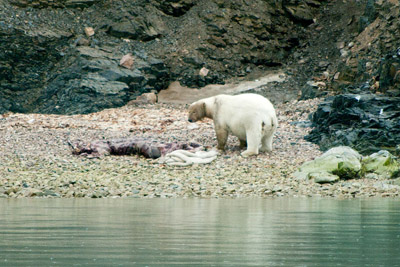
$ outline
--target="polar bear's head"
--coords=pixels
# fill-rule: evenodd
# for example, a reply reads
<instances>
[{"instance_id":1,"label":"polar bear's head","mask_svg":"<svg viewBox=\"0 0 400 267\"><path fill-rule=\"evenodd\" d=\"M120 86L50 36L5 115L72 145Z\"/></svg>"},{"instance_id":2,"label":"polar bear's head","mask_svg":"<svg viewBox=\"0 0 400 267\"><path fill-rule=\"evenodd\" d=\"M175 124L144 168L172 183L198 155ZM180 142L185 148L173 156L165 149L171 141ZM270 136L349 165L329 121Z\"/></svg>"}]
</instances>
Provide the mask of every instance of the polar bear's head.
<instances>
[{"instance_id":1,"label":"polar bear's head","mask_svg":"<svg viewBox=\"0 0 400 267\"><path fill-rule=\"evenodd\" d=\"M197 122L195 121L202 120L205 116L206 118L206 103L202 101L197 101L189 106L189 112L188 121L191 122Z\"/></svg>"}]
</instances>

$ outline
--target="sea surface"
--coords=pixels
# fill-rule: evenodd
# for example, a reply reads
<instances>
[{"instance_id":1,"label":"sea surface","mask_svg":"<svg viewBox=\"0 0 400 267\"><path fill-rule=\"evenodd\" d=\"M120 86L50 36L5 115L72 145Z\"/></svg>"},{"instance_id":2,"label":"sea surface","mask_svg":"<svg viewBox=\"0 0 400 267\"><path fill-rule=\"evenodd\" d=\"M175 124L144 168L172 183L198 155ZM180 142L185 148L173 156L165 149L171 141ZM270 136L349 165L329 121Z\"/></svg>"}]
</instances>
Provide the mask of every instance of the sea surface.
<instances>
[{"instance_id":1,"label":"sea surface","mask_svg":"<svg viewBox=\"0 0 400 267\"><path fill-rule=\"evenodd\" d=\"M191 266L400 266L400 199L391 199L342 200L305 198L243 199L126 199L0 199L0 266Z\"/></svg>"}]
</instances>

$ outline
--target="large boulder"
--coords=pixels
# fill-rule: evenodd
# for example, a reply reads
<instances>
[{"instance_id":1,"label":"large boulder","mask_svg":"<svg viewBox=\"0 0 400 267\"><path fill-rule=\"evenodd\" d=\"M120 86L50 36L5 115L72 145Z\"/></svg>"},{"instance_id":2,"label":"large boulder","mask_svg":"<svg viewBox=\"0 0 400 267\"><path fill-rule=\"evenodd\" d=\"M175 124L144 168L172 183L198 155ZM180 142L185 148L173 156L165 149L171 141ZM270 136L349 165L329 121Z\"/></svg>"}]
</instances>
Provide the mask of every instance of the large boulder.
<instances>
[{"instance_id":1,"label":"large boulder","mask_svg":"<svg viewBox=\"0 0 400 267\"><path fill-rule=\"evenodd\" d=\"M309 179L317 183L333 183L338 181L341 179L355 179L363 177L374 179L392 179L400 176L400 163L397 158L387 151L383 150L368 156L363 157L355 150L349 147L342 146L332 148L319 157L311 161L305 162L293 175L293 177L300 180Z\"/></svg>"},{"instance_id":2,"label":"large boulder","mask_svg":"<svg viewBox=\"0 0 400 267\"><path fill-rule=\"evenodd\" d=\"M362 162L363 170L366 174L371 173L375 173L379 177L388 179L393 178L400 176L400 164L396 158L392 154L385 150L377 152L363 158Z\"/></svg>"},{"instance_id":3,"label":"large boulder","mask_svg":"<svg viewBox=\"0 0 400 267\"><path fill-rule=\"evenodd\" d=\"M293 174L296 179L312 179L319 183L334 182L340 179L352 179L359 178L361 173L361 162L362 156L357 151L345 146L336 147L329 150L319 157L314 160L305 163Z\"/></svg>"}]
</instances>

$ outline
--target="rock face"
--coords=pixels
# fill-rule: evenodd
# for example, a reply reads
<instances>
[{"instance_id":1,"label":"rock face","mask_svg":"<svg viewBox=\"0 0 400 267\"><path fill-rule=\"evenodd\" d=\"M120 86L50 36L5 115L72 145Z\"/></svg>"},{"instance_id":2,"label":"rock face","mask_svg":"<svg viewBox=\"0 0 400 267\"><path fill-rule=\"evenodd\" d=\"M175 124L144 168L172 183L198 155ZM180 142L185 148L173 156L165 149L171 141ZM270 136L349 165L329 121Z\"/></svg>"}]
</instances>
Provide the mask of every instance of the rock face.
<instances>
[{"instance_id":1,"label":"rock face","mask_svg":"<svg viewBox=\"0 0 400 267\"><path fill-rule=\"evenodd\" d=\"M71 36L69 32L51 30L37 31L28 31L15 27L10 27L0 21L0 114L7 111L26 112L32 110L33 103L42 90L44 86L50 78L48 74L58 67L58 62L62 60L63 55L59 52Z\"/></svg>"},{"instance_id":2,"label":"rock face","mask_svg":"<svg viewBox=\"0 0 400 267\"><path fill-rule=\"evenodd\" d=\"M257 69L263 70L285 64L288 56L299 44L304 35L305 27L313 22L313 18L324 1L296 0L273 1L215 0L196 1L192 0L136 1L62 0L47 1L37 0L0 0L0 113L6 112L83 113L94 112L105 108L121 106L143 93L162 90L172 81L179 81L188 87L198 87L213 83L222 83L230 77L246 75ZM122 57L131 53L133 64L128 68L119 65ZM199 70L208 69L206 75Z\"/></svg>"},{"instance_id":3,"label":"rock face","mask_svg":"<svg viewBox=\"0 0 400 267\"><path fill-rule=\"evenodd\" d=\"M384 1L378 1L368 0L365 8L364 15L360 18L359 25L359 33L353 41L342 48L342 61L337 70L337 76L333 84L334 89L347 90L348 85L362 85L368 89L389 94L389 95L400 96L400 40L397 36L397 32L400 26L400 22L397 18L400 11L400 3L398 0Z\"/></svg>"},{"instance_id":4,"label":"rock face","mask_svg":"<svg viewBox=\"0 0 400 267\"><path fill-rule=\"evenodd\" d=\"M354 148L362 154L370 154L385 149L396 154L396 147L400 142L400 97L392 97L378 96L371 94L346 94L336 96L328 97L318 108L311 118L314 128L305 139L318 144L324 150L340 145L350 146Z\"/></svg>"},{"instance_id":5,"label":"rock face","mask_svg":"<svg viewBox=\"0 0 400 267\"><path fill-rule=\"evenodd\" d=\"M150 57L145 60L138 56L134 58L134 68L128 69L119 65L123 55L95 48L83 46L75 48L75 56L67 58L74 61L67 63L68 67L60 74L55 74L52 80L41 92L41 95L35 102L34 112L57 113L65 114L94 112L107 108L122 106L139 95L154 90L158 91L166 87L168 76L165 66L162 61Z\"/></svg>"}]
</instances>

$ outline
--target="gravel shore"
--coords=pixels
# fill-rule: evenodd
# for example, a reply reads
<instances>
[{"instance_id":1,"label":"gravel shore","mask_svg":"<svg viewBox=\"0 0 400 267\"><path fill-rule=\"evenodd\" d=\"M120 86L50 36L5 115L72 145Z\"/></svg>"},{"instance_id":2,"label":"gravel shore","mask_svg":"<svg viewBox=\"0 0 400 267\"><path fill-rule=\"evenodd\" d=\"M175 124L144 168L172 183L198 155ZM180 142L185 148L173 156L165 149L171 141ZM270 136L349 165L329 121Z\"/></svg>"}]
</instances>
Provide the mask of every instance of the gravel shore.
<instances>
[{"instance_id":1,"label":"gravel shore","mask_svg":"<svg viewBox=\"0 0 400 267\"><path fill-rule=\"evenodd\" d=\"M311 181L297 181L290 176L301 164L322 154L316 145L307 142L302 138L312 129L307 126L308 115L315 110L320 100L316 99L305 101L297 101L276 105L279 125L274 142L274 152L267 154L261 154L256 157L241 158L237 138L229 137L227 151L210 164L185 167L174 167L160 164L155 160L137 156L106 156L99 158L90 158L72 155L68 142L78 140L89 141L101 139L148 137L163 142L195 142L210 148L216 146L216 140L211 119L197 123L198 127L194 129L187 119L187 106L160 104L136 107L128 106L86 115L63 116L59 115L25 114L0 114L0 197L10 198L31 197L89 197L93 198L106 197L137 197L141 198L170 197L186 198L191 197L220 198L287 196L334 197L343 198L385 196L398 196L400 187L391 181L364 179L343 181L333 184L318 184Z\"/></svg>"}]
</instances>

